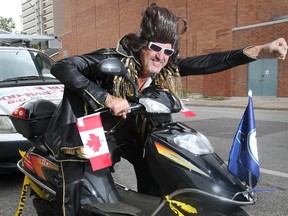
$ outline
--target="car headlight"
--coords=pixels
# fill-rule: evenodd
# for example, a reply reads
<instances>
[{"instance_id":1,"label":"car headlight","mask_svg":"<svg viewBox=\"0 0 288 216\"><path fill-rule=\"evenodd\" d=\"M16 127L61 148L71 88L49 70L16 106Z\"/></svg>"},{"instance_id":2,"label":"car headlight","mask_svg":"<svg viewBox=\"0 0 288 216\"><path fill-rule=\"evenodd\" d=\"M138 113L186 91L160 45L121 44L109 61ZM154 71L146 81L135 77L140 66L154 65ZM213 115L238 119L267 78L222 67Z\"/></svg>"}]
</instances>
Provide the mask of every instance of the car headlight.
<instances>
[{"instance_id":1,"label":"car headlight","mask_svg":"<svg viewBox=\"0 0 288 216\"><path fill-rule=\"evenodd\" d=\"M194 134L191 134L179 135L174 138L174 142L181 147L188 150L189 151L194 154L199 155L206 154L210 154L214 152L213 148L208 139L202 134L198 132Z\"/></svg>"},{"instance_id":2,"label":"car headlight","mask_svg":"<svg viewBox=\"0 0 288 216\"><path fill-rule=\"evenodd\" d=\"M0 133L16 133L15 127L14 127L12 122L10 118L7 116L0 116Z\"/></svg>"}]
</instances>

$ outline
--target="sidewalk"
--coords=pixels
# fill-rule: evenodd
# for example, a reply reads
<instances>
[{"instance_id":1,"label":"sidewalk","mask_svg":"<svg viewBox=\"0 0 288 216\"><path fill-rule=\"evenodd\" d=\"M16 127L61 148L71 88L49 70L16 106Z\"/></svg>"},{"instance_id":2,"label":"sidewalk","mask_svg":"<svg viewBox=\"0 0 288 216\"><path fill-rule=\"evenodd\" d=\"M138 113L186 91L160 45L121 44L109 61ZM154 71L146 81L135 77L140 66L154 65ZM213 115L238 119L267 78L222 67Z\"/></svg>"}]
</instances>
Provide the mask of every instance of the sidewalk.
<instances>
[{"instance_id":1,"label":"sidewalk","mask_svg":"<svg viewBox=\"0 0 288 216\"><path fill-rule=\"evenodd\" d=\"M194 97L196 98L184 99L183 100L184 104L188 105L199 106L206 106L225 107L242 108L246 108L246 107L248 103L248 97L235 97L223 98L219 99L211 97L212 98L204 98L198 97L200 98ZM267 97L253 96L253 103L254 109L258 109L277 110L287 110L288 112L288 97Z\"/></svg>"}]
</instances>

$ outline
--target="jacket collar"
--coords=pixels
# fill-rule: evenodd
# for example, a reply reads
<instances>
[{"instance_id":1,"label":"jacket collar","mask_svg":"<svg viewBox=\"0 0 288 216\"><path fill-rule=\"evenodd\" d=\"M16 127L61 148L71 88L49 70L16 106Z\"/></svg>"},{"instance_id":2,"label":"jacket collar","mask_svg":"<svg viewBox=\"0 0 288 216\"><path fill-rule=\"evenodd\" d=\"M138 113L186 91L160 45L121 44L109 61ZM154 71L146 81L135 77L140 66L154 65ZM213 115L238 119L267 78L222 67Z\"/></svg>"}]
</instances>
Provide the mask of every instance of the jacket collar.
<instances>
[{"instance_id":1,"label":"jacket collar","mask_svg":"<svg viewBox=\"0 0 288 216\"><path fill-rule=\"evenodd\" d=\"M123 56L128 58L132 58L137 64L137 65L141 67L141 66L138 55L131 50L127 47L123 45L122 41L123 37L118 41L116 49L116 52L119 54Z\"/></svg>"}]
</instances>

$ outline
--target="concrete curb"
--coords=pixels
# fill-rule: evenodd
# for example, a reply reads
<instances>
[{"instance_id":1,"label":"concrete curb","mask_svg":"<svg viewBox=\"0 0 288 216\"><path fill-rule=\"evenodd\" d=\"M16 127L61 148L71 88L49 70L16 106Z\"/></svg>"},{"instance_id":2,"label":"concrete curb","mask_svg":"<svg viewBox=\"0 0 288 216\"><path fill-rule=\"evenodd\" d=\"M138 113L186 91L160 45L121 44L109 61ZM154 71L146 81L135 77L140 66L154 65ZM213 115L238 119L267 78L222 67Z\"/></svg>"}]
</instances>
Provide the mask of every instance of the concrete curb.
<instances>
[{"instance_id":1,"label":"concrete curb","mask_svg":"<svg viewBox=\"0 0 288 216\"><path fill-rule=\"evenodd\" d=\"M246 108L246 107L248 103L248 98L246 97L230 97L232 98L227 98L219 100L208 99L200 98L194 98L184 99L182 100L185 105L198 106L221 107L242 108ZM275 110L288 111L288 98L274 97L253 97L253 103L254 109L273 110Z\"/></svg>"}]
</instances>

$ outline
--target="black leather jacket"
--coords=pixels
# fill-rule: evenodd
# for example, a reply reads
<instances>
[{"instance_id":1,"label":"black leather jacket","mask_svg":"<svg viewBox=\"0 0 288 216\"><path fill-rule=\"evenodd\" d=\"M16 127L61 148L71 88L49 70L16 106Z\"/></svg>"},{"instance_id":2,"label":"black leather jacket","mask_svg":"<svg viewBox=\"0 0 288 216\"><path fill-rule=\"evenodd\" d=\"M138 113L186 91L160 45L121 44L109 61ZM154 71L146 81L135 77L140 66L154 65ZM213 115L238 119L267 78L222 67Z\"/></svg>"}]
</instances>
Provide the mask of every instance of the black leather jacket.
<instances>
[{"instance_id":1,"label":"black leather jacket","mask_svg":"<svg viewBox=\"0 0 288 216\"><path fill-rule=\"evenodd\" d=\"M46 142L54 154L57 160L81 160L75 156L64 154L62 150L66 148L77 148L83 146L75 124L77 118L94 112L98 109L102 107L106 99L108 92L111 92L113 88L113 77L99 73L96 69L97 64L105 58L114 57L122 58L129 56L137 62L137 69L141 71L141 66L138 60L138 56L128 49L123 47L120 42L116 49L103 49L87 54L80 56L74 56L56 62L51 69L51 73L65 85L63 99L61 103L52 118L46 136ZM233 50L234 51L220 52L206 55L177 59L177 63L181 77L182 76L208 74L219 72L239 65L248 63L256 59L251 58L243 53L243 49Z\"/></svg>"}]
</instances>

